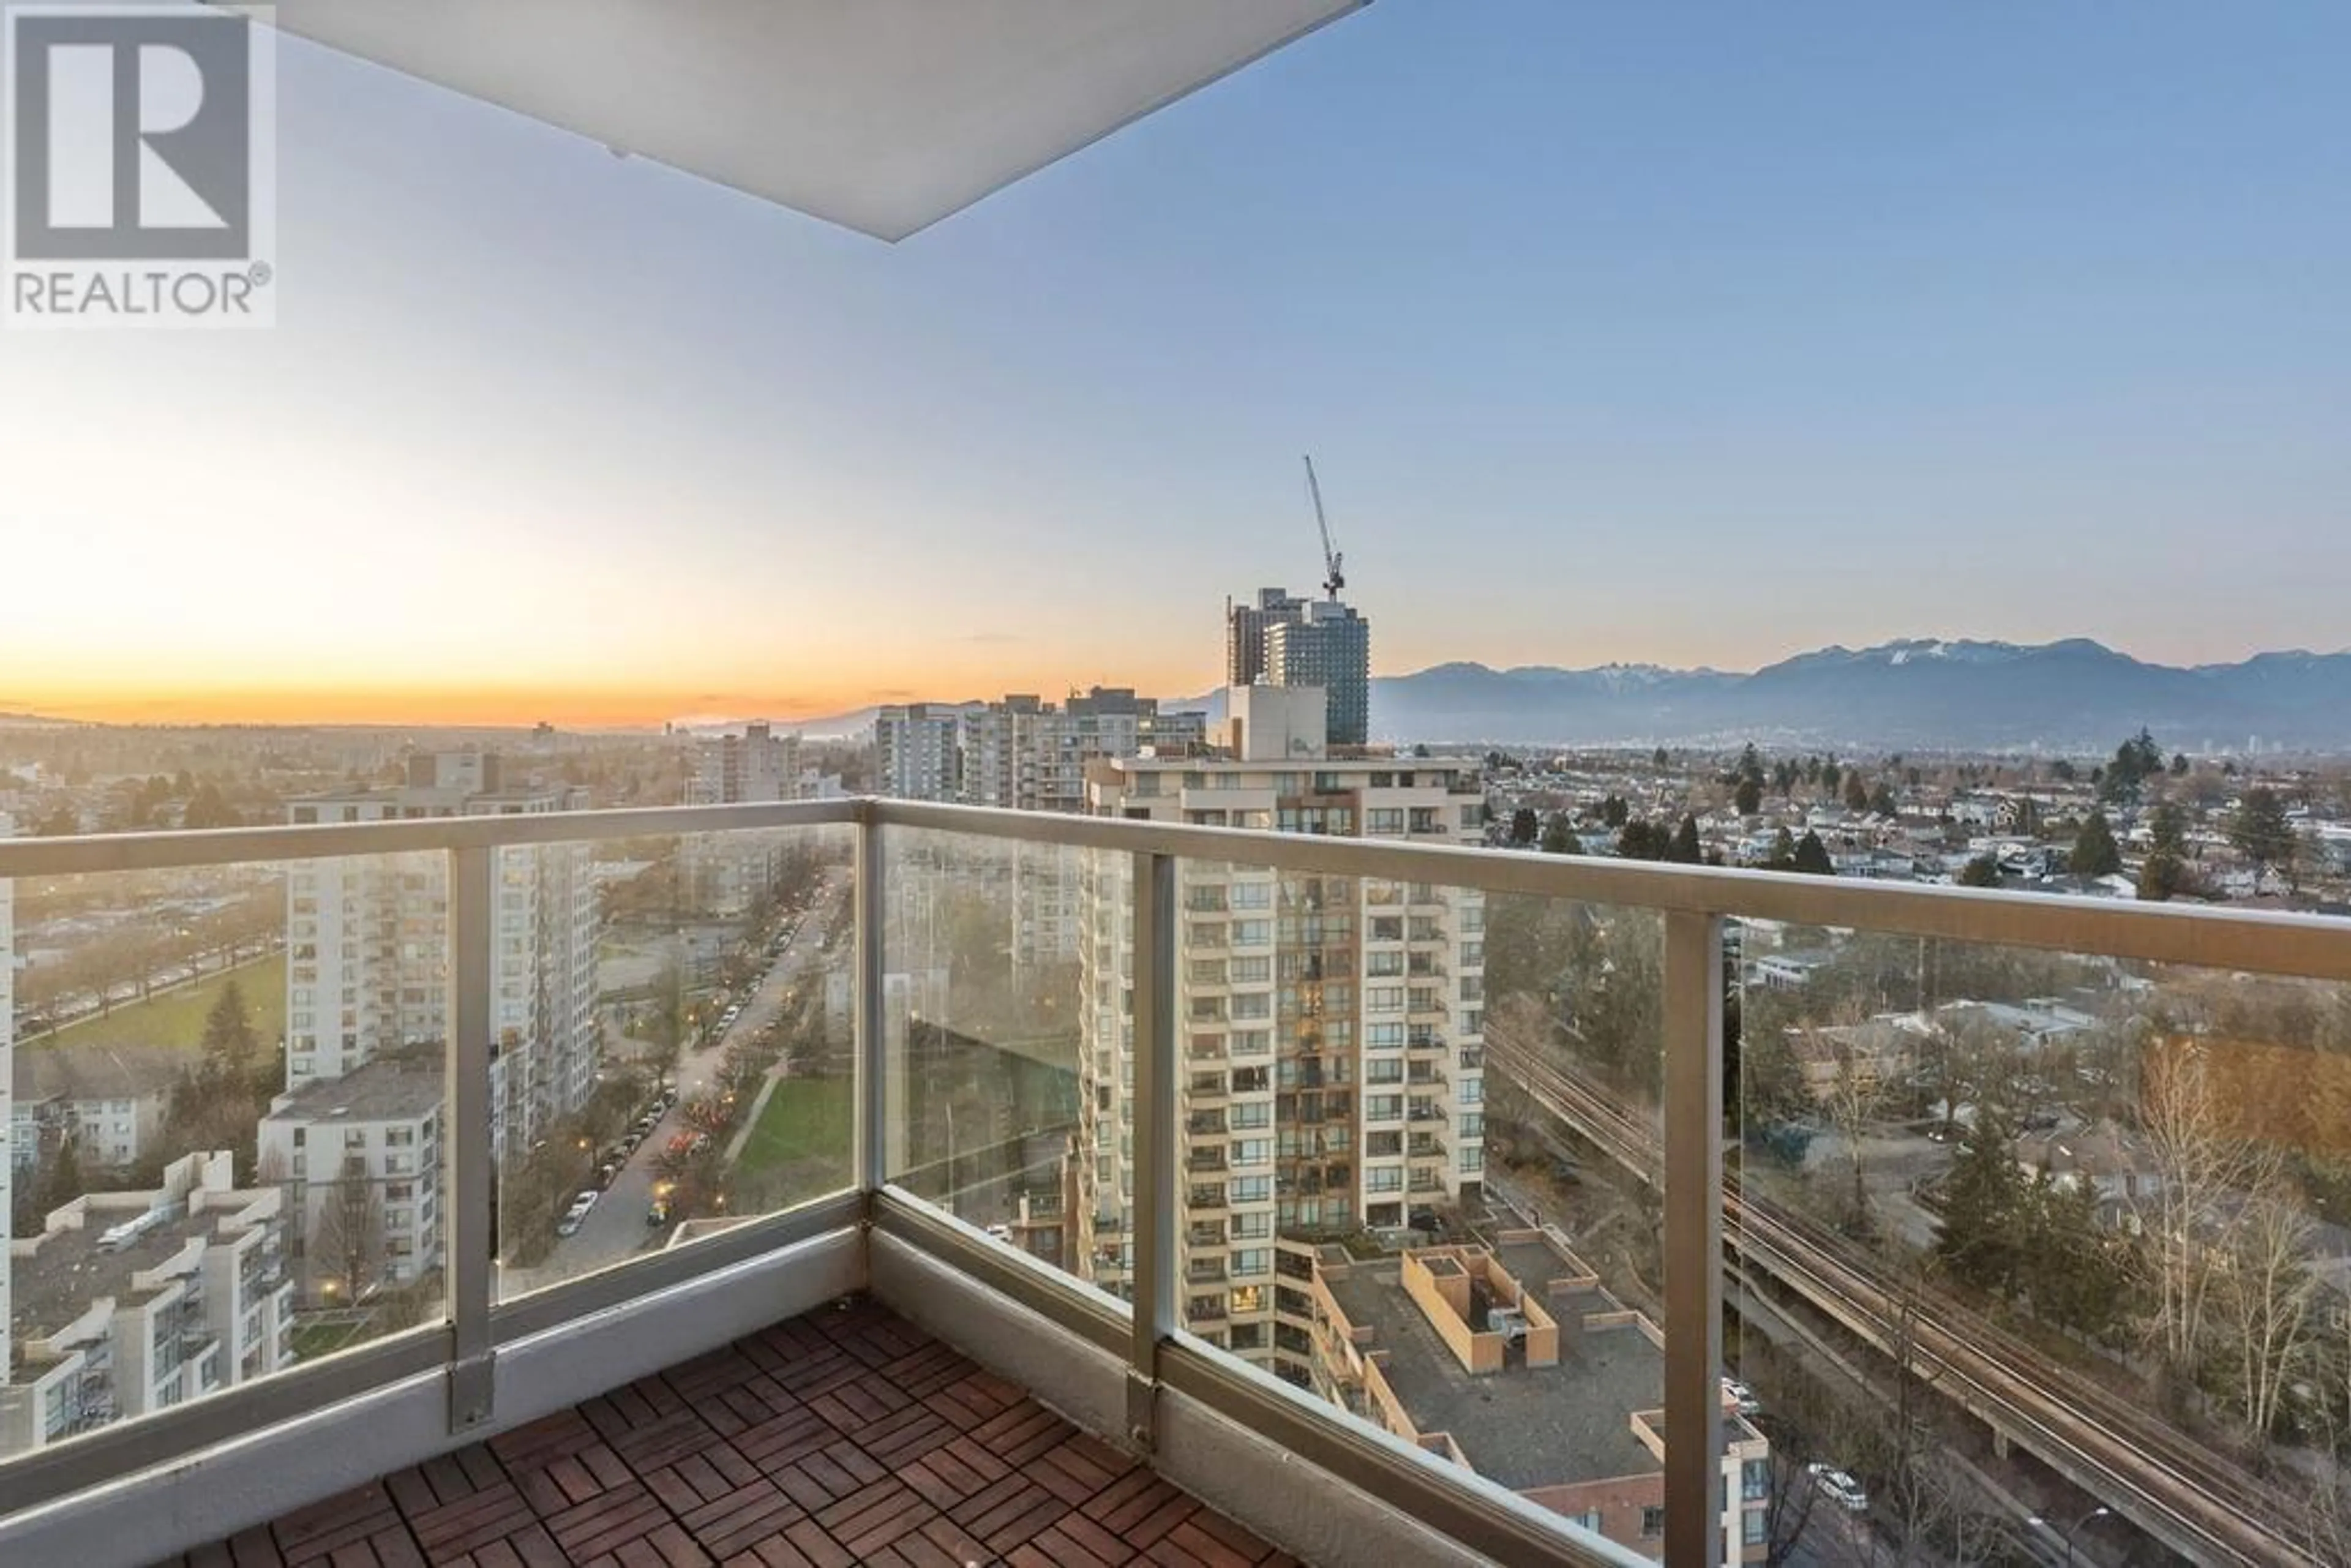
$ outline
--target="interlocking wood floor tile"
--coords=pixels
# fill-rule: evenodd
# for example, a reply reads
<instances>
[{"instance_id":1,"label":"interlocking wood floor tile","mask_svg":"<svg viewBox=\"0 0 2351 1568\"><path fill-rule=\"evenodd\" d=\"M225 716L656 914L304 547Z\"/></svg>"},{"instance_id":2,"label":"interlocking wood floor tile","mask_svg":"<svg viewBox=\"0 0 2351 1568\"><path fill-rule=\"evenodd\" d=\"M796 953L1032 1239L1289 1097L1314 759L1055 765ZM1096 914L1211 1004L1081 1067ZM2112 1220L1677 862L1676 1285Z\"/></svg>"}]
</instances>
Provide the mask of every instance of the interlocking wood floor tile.
<instances>
[{"instance_id":1,"label":"interlocking wood floor tile","mask_svg":"<svg viewBox=\"0 0 2351 1568\"><path fill-rule=\"evenodd\" d=\"M1097 1568L1143 1562L1227 1568L1290 1568L1292 1561L1110 1444L1075 1428L1011 1384L866 1300L790 1320L495 1438L402 1470L175 1560L186 1568L694 1568L718 1563L732 1568L963 1568L977 1563L1030 1568Z\"/></svg>"}]
</instances>

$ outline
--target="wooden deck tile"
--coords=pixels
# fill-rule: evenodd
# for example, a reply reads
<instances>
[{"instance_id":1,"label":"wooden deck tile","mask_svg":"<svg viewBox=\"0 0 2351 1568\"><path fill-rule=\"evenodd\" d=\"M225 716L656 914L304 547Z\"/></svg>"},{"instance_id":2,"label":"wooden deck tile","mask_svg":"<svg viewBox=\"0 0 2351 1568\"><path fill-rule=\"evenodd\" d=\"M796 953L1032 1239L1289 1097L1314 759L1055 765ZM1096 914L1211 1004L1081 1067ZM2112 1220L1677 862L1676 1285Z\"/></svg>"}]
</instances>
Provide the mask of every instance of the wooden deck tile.
<instances>
[{"instance_id":1,"label":"wooden deck tile","mask_svg":"<svg viewBox=\"0 0 2351 1568\"><path fill-rule=\"evenodd\" d=\"M271 1525L189 1552L185 1568L695 1568L720 1563L730 1568L951 1568L999 1562L1021 1568L1095 1568L1144 1562L1223 1568L1277 1568L1292 1561L1110 1444L1079 1430L1014 1385L868 1301L855 1300L790 1320L557 1414L289 1513Z\"/></svg>"}]
</instances>

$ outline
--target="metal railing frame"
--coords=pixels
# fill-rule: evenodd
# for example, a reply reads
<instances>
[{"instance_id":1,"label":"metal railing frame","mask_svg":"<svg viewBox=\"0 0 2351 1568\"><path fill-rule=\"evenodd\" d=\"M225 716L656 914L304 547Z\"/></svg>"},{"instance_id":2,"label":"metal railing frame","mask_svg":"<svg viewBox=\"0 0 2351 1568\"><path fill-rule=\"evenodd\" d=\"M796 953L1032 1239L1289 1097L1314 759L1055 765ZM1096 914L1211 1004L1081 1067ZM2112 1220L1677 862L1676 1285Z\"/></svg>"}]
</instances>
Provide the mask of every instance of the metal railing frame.
<instances>
[{"instance_id":1,"label":"metal railing frame","mask_svg":"<svg viewBox=\"0 0 2351 1568\"><path fill-rule=\"evenodd\" d=\"M1178 1310L1177 869L1187 859L1303 873L1431 883L1656 911L1664 920L1666 1372L1667 1429L1706 1438L1667 1447L1666 1560L1703 1568L1720 1561L1722 937L1726 920L1750 918L2351 982L2351 922L2301 915L2115 903L1358 839L1334 839L862 798L785 804L676 808L0 841L0 880L114 873L427 852L448 856L451 1134L445 1141L450 1293L445 1320L183 1406L0 1462L0 1516L137 1476L225 1440L437 1369L447 1376L453 1436L495 1425L490 1375L501 1346L854 1221L905 1240L1128 1364L1127 1440L1147 1453L1156 1437L1155 1398L1172 1389L1243 1424L1475 1550L1503 1562L1639 1562L1603 1541L1568 1536L1556 1517L1444 1465L1185 1336ZM493 1301L489 1081L490 954L496 852L506 847L847 825L854 829L855 1114L851 1191L506 1302ZM889 1069L882 1013L885 840L895 830L1131 855L1135 948L1136 1257L1132 1307L1008 1249L890 1183Z\"/></svg>"}]
</instances>

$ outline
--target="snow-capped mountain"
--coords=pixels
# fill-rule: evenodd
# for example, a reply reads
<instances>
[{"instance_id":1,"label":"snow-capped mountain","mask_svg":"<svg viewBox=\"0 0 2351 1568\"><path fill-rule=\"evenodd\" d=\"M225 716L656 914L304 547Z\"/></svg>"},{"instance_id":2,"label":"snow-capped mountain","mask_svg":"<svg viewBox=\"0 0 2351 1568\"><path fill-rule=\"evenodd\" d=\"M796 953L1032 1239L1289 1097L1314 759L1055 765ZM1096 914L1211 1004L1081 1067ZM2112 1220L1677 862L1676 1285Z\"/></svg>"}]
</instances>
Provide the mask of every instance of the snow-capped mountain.
<instances>
[{"instance_id":1,"label":"snow-capped mountain","mask_svg":"<svg viewBox=\"0 0 2351 1568\"><path fill-rule=\"evenodd\" d=\"M1750 738L1844 747L2064 747L2104 750L2145 725L2165 744L2192 749L2263 745L2351 751L2351 653L2267 653L2233 664L2185 668L2146 663L2083 638L2031 646L1995 641L1912 638L1856 650L1836 645L1801 654L1747 674L1615 665L1579 671L1531 666L1501 671L1466 663L1373 681L1373 729L1382 737L1432 741L1690 743Z\"/></svg>"}]
</instances>

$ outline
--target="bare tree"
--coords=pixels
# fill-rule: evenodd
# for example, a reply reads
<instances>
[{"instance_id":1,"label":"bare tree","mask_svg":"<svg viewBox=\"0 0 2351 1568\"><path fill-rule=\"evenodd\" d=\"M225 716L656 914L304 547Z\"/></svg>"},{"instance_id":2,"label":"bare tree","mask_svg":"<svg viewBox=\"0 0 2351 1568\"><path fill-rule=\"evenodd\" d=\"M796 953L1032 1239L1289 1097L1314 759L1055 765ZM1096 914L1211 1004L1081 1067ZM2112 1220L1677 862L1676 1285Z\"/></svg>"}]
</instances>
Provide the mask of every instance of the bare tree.
<instances>
[{"instance_id":1,"label":"bare tree","mask_svg":"<svg viewBox=\"0 0 2351 1568\"><path fill-rule=\"evenodd\" d=\"M1818 1031L1815 1038L1829 1048L1832 1073L1817 1089L1822 1109L1844 1154L1850 1177L1850 1191L1840 1199L1841 1227L1852 1235L1865 1236L1875 1230L1865 1182L1865 1159L1862 1140L1877 1118L1885 1095L1883 1069L1889 1060L1891 1022L1854 1019L1847 1009L1847 1021Z\"/></svg>"},{"instance_id":2,"label":"bare tree","mask_svg":"<svg viewBox=\"0 0 2351 1568\"><path fill-rule=\"evenodd\" d=\"M2320 1312L2320 1282L2309 1269L2316 1228L2292 1198L2273 1182L2246 1199L2231 1229L2229 1253L2217 1303L2226 1318L2220 1331L2222 1343L2231 1347L2234 1376L2233 1404L2250 1441L2259 1445L2273 1428L2286 1388L2303 1376L2314 1354Z\"/></svg>"},{"instance_id":3,"label":"bare tree","mask_svg":"<svg viewBox=\"0 0 2351 1568\"><path fill-rule=\"evenodd\" d=\"M1821 1493L1802 1460L1776 1442L1768 1457L1769 1480L1763 1511L1764 1518L1765 1563L1768 1568L1780 1568L1792 1560L1803 1539Z\"/></svg>"},{"instance_id":4,"label":"bare tree","mask_svg":"<svg viewBox=\"0 0 2351 1568\"><path fill-rule=\"evenodd\" d=\"M312 1269L325 1276L328 1288L340 1288L345 1303L356 1303L381 1273L384 1251L381 1195L377 1183L369 1176L364 1161L355 1156L348 1159L314 1224L309 1246Z\"/></svg>"},{"instance_id":5,"label":"bare tree","mask_svg":"<svg viewBox=\"0 0 2351 1568\"><path fill-rule=\"evenodd\" d=\"M2192 1379L2207 1341L2225 1253L2213 1243L2229 1231L2239 1196L2263 1185L2261 1151L2234 1134L2224 1111L2216 1103L2202 1047L2183 1041L2143 1063L2142 1129L2147 1141L2156 1180L2153 1194L2136 1199L2136 1216L2143 1234L2150 1291L2150 1312L2145 1332L2149 1345L2172 1375Z\"/></svg>"}]
</instances>

